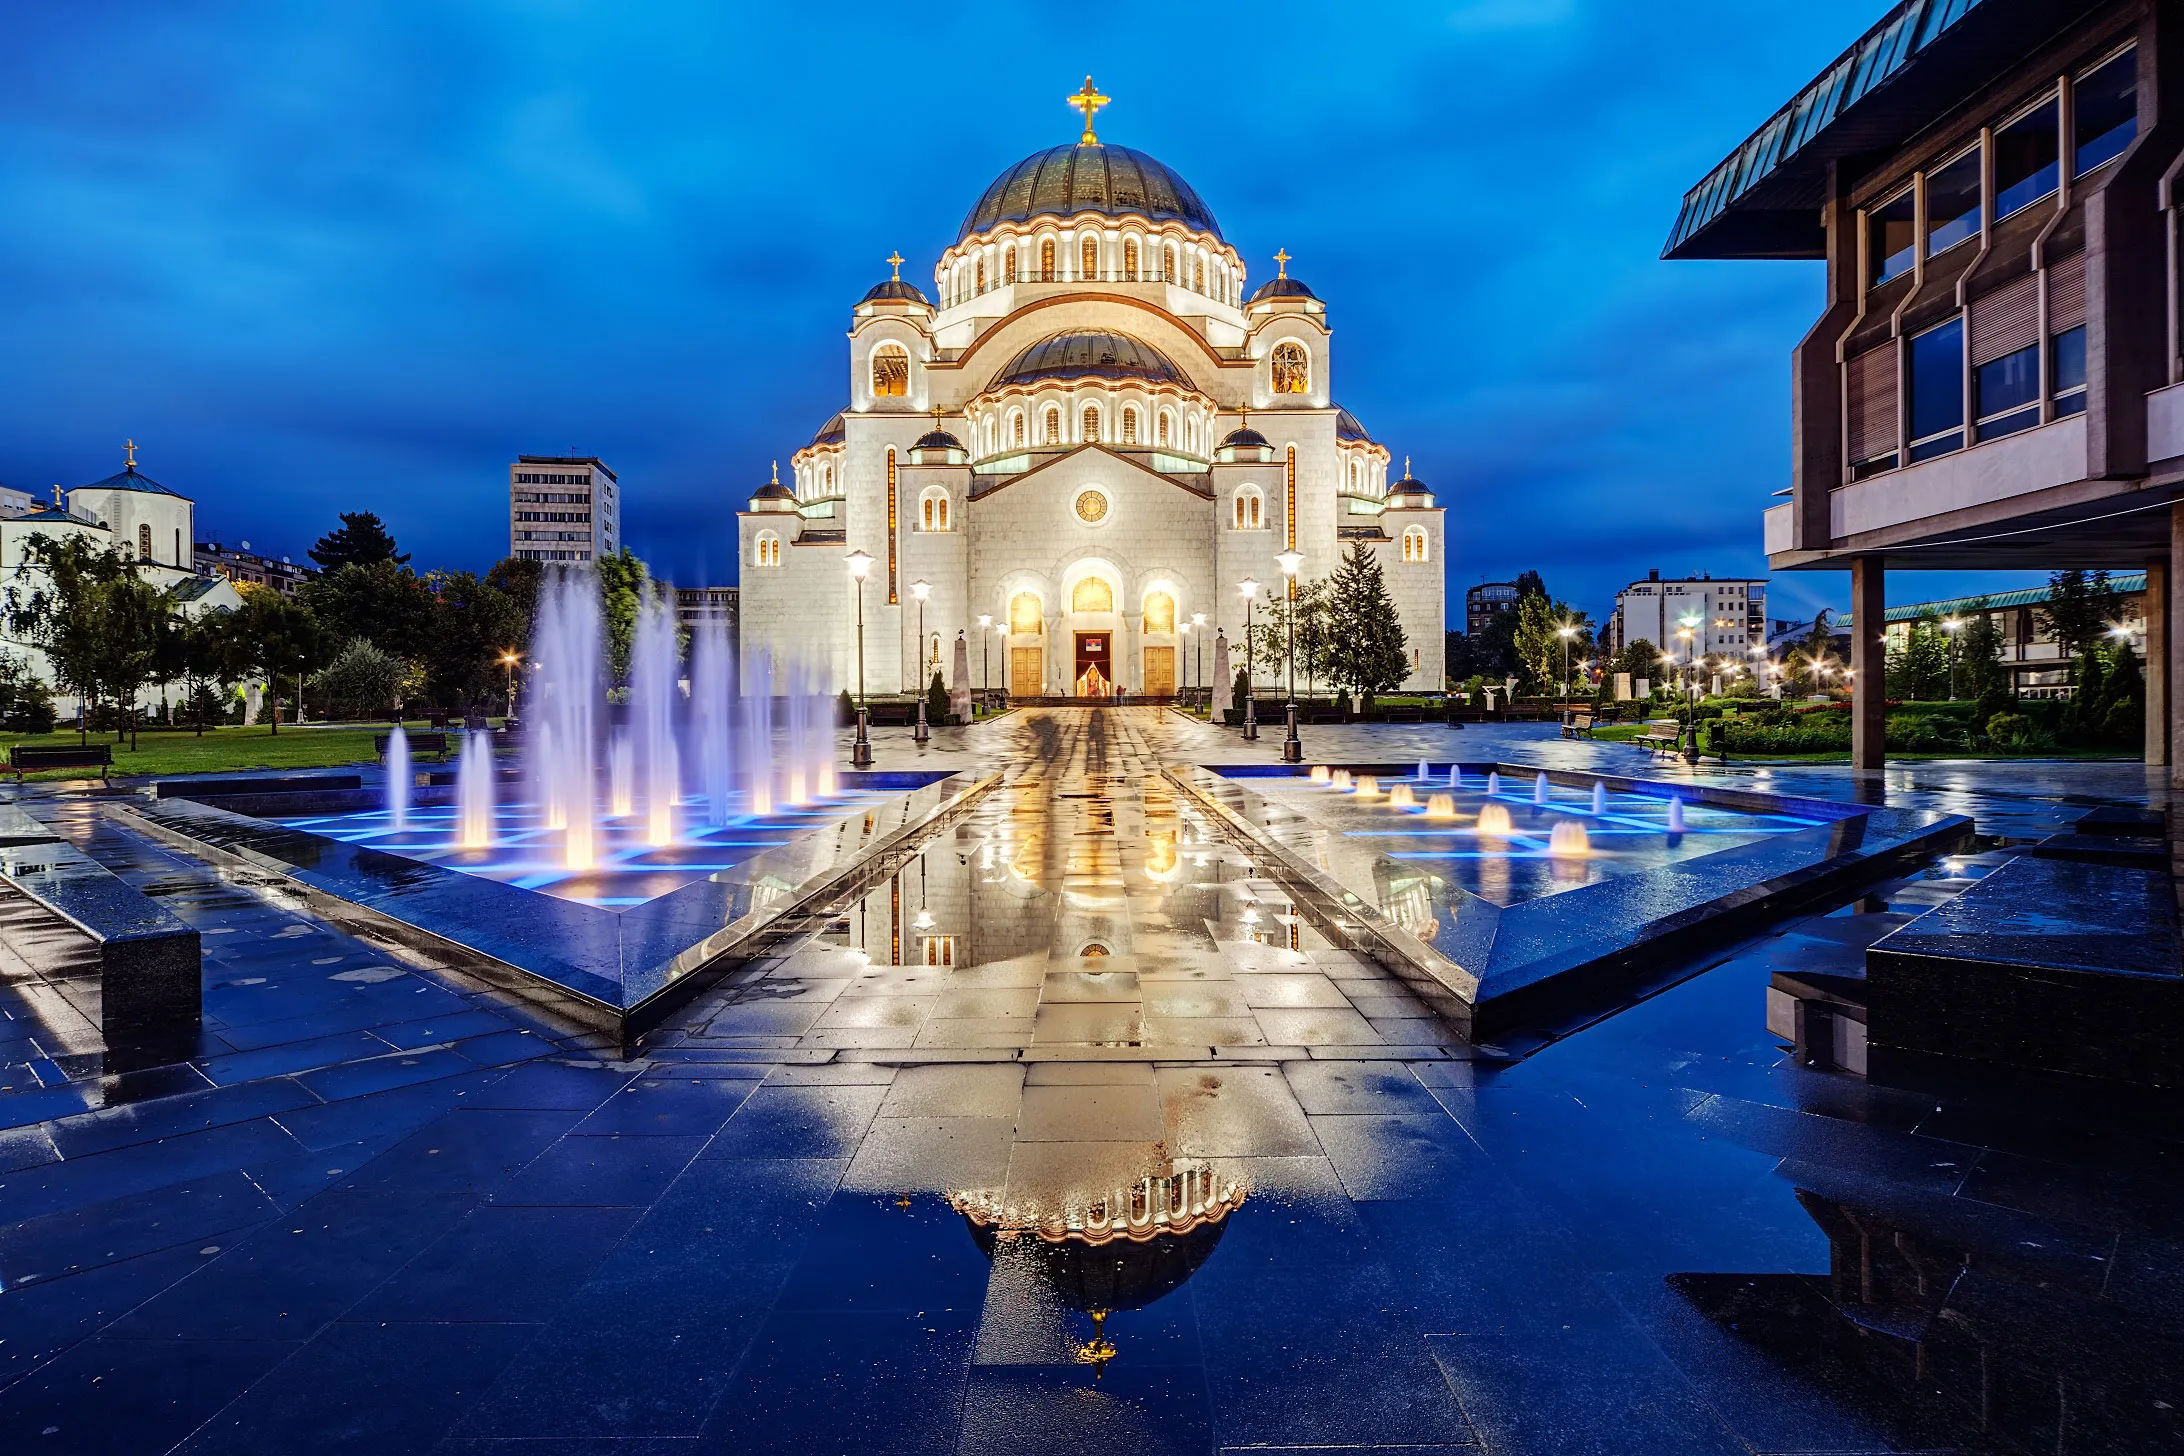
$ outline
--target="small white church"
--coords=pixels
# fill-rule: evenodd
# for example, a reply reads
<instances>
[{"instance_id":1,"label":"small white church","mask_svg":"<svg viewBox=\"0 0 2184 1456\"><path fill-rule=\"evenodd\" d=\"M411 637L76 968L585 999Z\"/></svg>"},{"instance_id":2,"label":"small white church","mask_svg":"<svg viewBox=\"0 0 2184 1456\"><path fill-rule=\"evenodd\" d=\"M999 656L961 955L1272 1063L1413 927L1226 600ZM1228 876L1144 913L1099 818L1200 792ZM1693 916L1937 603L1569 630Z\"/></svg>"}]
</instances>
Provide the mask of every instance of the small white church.
<instances>
[{"instance_id":1,"label":"small white church","mask_svg":"<svg viewBox=\"0 0 2184 1456\"><path fill-rule=\"evenodd\" d=\"M861 566L865 685L873 694L913 690L937 668L951 675L958 634L968 642L970 684L1028 696L1167 695L1211 672L1217 635L1240 666L1248 581L1260 613L1286 582L1278 557L1301 553L1301 579L1329 576L1354 541L1378 555L1408 643L1410 690L1442 688L1444 511L1410 473L1389 482L1390 451L1334 400L1329 309L1276 255L1277 276L1250 288L1245 263L1194 189L1148 154L1099 141L1093 117L1108 100L1089 81L1070 102L1085 114L1081 139L1024 158L985 188L935 267L933 297L895 273L856 304L849 337L849 402L793 458L793 479L762 486L739 518L742 637L747 665L763 650L817 662L830 688L857 685L857 566ZM1279 668L1261 660L1258 680L1273 683Z\"/></svg>"},{"instance_id":2,"label":"small white church","mask_svg":"<svg viewBox=\"0 0 2184 1456\"><path fill-rule=\"evenodd\" d=\"M43 572L27 559L27 546L33 536L86 538L102 549L117 550L138 564L139 573L166 594L181 614L192 618L206 611L240 607L241 599L228 577L198 573L194 566L193 501L138 471L132 440L122 471L63 493L57 486L53 502L45 506L11 491L13 510L0 509L0 600L9 592L24 596L39 589ZM0 648L21 657L50 685L55 677L44 653L31 645L0 640ZM139 707L148 707L160 701L160 687L152 684L139 693Z\"/></svg>"}]
</instances>

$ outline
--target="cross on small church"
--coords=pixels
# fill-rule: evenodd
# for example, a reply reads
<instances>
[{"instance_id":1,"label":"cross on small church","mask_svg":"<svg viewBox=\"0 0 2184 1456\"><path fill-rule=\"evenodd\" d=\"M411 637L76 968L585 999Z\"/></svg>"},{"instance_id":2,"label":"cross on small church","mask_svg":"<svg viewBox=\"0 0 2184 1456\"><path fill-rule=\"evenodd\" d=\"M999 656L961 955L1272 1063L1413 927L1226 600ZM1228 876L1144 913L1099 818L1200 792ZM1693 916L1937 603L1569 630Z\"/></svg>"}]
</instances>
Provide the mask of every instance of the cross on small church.
<instances>
[{"instance_id":1,"label":"cross on small church","mask_svg":"<svg viewBox=\"0 0 2184 1456\"><path fill-rule=\"evenodd\" d=\"M136 463L134 459L134 452L135 448L133 439L125 441L125 449L126 453L125 468L132 471Z\"/></svg>"},{"instance_id":2,"label":"cross on small church","mask_svg":"<svg viewBox=\"0 0 2184 1456\"><path fill-rule=\"evenodd\" d=\"M1286 280L1286 263L1292 259L1284 249L1278 251L1274 256L1279 266L1279 277Z\"/></svg>"},{"instance_id":3,"label":"cross on small church","mask_svg":"<svg viewBox=\"0 0 2184 1456\"><path fill-rule=\"evenodd\" d=\"M904 260L897 249L886 260L893 270L893 281L899 281L899 267Z\"/></svg>"},{"instance_id":4,"label":"cross on small church","mask_svg":"<svg viewBox=\"0 0 2184 1456\"><path fill-rule=\"evenodd\" d=\"M1108 104L1112 98L1103 95L1096 90L1091 77L1087 75L1079 93L1067 98L1066 104L1081 110L1084 116L1084 129L1079 145L1099 145L1093 126L1096 111Z\"/></svg>"}]
</instances>

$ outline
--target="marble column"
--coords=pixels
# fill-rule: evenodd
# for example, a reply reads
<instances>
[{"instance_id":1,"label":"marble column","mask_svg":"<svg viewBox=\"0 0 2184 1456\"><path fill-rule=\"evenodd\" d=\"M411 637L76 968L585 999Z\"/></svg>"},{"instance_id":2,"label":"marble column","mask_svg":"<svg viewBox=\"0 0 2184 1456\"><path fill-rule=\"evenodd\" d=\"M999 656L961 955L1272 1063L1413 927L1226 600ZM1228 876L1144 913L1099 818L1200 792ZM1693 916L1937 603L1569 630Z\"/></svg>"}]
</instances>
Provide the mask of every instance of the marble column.
<instances>
[{"instance_id":1,"label":"marble column","mask_svg":"<svg viewBox=\"0 0 2184 1456\"><path fill-rule=\"evenodd\" d=\"M1853 623L1850 652L1853 681L1852 726L1852 765L1859 768L1879 768L1885 765L1885 570L1879 557L1858 557L1852 561L1851 608Z\"/></svg>"}]
</instances>

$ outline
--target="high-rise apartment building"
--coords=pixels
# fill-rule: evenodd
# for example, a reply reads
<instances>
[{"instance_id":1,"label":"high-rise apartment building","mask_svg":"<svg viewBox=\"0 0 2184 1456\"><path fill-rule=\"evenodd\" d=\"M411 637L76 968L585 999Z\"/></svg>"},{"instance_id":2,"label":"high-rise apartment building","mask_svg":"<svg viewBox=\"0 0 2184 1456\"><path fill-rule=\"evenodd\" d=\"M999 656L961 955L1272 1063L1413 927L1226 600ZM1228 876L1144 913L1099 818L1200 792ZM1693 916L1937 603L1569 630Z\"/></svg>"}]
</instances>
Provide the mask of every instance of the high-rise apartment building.
<instances>
[{"instance_id":1,"label":"high-rise apartment building","mask_svg":"<svg viewBox=\"0 0 2184 1456\"><path fill-rule=\"evenodd\" d=\"M510 555L521 559L587 565L621 550L618 479L598 457L553 457L521 455L510 468Z\"/></svg>"},{"instance_id":2,"label":"high-rise apartment building","mask_svg":"<svg viewBox=\"0 0 2184 1456\"><path fill-rule=\"evenodd\" d=\"M1615 611L1610 623L1609 646L1616 653L1641 638L1683 660L1695 655L1743 654L1766 643L1765 579L1717 579L1704 576L1664 582L1656 569L1643 582L1634 582L1617 595Z\"/></svg>"}]
</instances>

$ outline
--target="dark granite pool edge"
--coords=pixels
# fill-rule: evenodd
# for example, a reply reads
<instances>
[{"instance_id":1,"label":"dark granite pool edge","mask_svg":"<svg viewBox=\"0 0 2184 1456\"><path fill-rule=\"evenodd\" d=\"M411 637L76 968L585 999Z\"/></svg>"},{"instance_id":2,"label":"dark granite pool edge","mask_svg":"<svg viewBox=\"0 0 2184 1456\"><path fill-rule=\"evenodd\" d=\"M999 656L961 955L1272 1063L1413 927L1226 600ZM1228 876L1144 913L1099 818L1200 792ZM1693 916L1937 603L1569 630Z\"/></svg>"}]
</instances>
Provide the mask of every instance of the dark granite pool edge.
<instances>
[{"instance_id":1,"label":"dark granite pool edge","mask_svg":"<svg viewBox=\"0 0 2184 1456\"><path fill-rule=\"evenodd\" d=\"M701 937L677 952L673 959L688 962L664 984L632 1004L619 1005L487 952L456 936L342 896L307 879L297 867L246 848L210 843L140 804L115 803L131 827L164 844L216 865L278 880L284 892L299 897L311 912L363 937L390 942L444 967L535 1003L589 1030L607 1032L627 1043L726 974L771 927L833 892L877 859L900 852L906 842L922 838L961 813L1001 781L998 773L969 781L843 864L828 865L771 903ZM952 773L933 781L936 787L966 776ZM199 804L198 808L232 814L221 805Z\"/></svg>"},{"instance_id":2,"label":"dark granite pool edge","mask_svg":"<svg viewBox=\"0 0 2184 1456\"><path fill-rule=\"evenodd\" d=\"M1261 772L1230 779L1217 768L1165 769L1168 778L1266 858L1284 886L1309 892L1317 920L1339 915L1342 927L1321 926L1333 939L1352 941L1413 988L1464 1036L1483 1040L1568 1015L1645 979L1646 964L1740 937L1824 898L1846 895L1947 849L1972 833L1972 820L1938 814L1920 824L1895 824L1884 842L1869 849L1864 845L1746 884L1632 927L1630 935L1589 955L1575 951L1561 967L1511 983L1509 968L1482 977L1453 962L1393 922L1376 907L1219 800L1214 781L1226 781L1246 793L1249 778L1281 776ZM1739 807L1767 811L1814 802L1738 793ZM1851 808L1833 815L1836 829L1850 819L1897 819L1897 812ZM1609 777L1612 786L1660 792L1662 784ZM1501 917L1522 913L1523 905L1502 909ZM1510 988L1482 995L1497 980ZM1569 782L1590 782L1590 776L1572 775ZM1702 802L1711 796L1702 788L1693 797Z\"/></svg>"}]
</instances>

